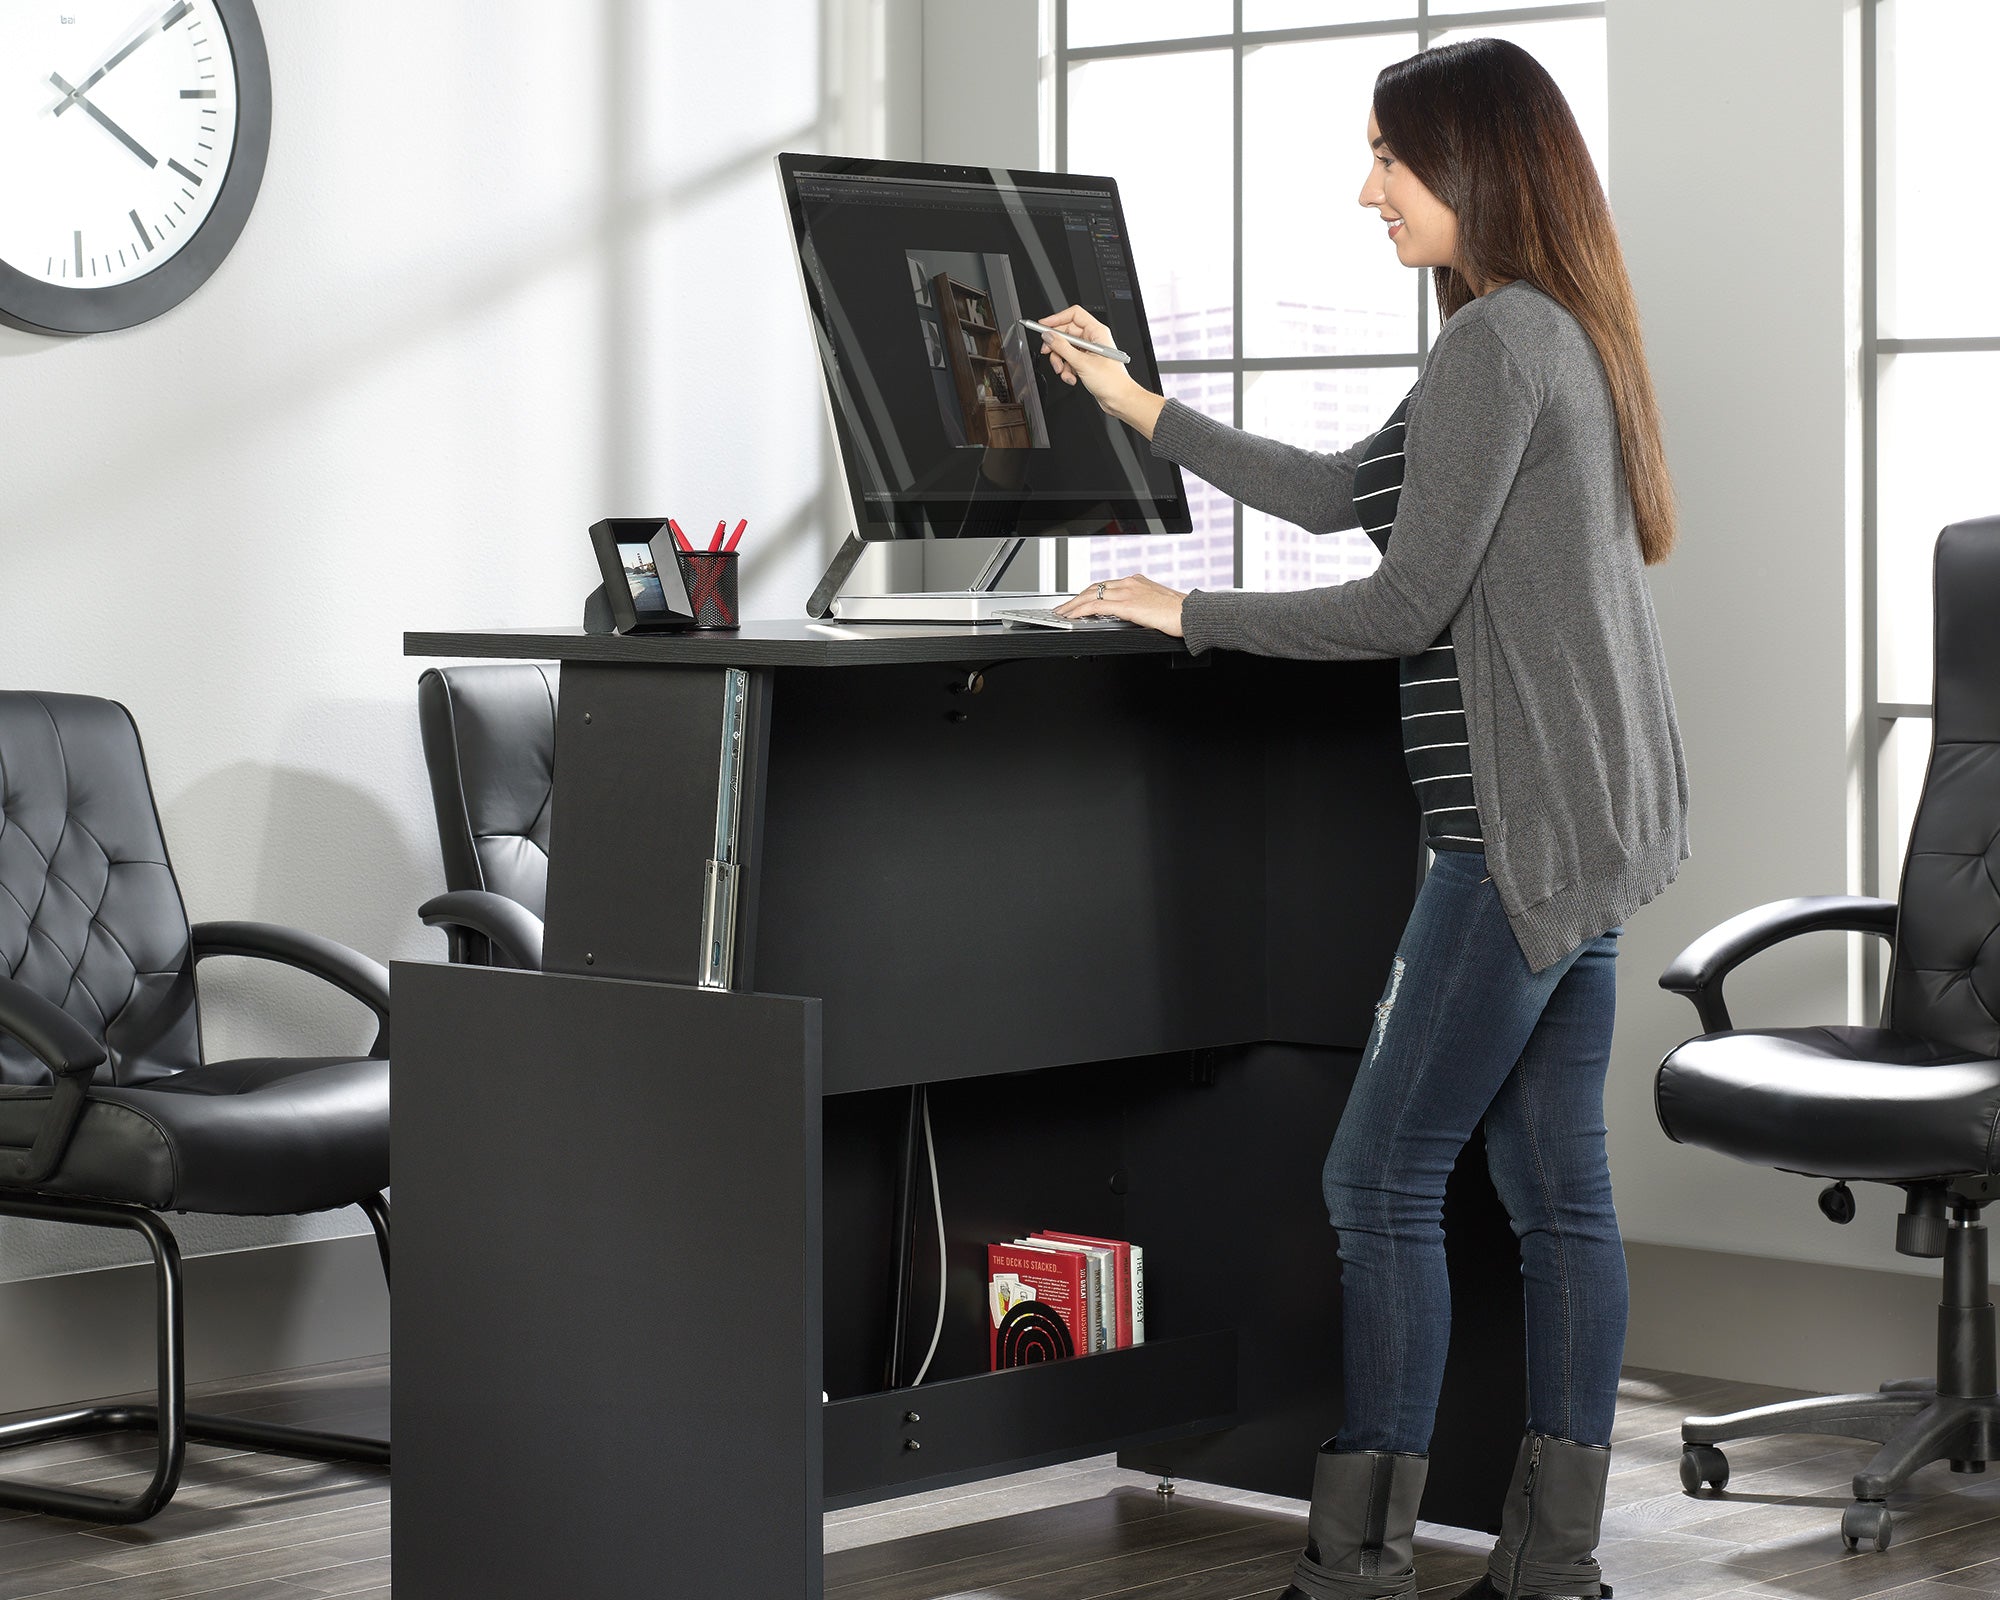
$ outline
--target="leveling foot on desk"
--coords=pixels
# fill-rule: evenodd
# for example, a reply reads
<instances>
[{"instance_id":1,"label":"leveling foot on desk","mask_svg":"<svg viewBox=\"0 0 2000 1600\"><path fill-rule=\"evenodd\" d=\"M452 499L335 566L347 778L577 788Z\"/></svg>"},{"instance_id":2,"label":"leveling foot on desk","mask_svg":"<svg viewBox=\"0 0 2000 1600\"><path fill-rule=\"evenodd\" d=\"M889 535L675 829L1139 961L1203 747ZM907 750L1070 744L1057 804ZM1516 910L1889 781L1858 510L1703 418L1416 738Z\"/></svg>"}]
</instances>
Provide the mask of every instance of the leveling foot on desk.
<instances>
[{"instance_id":1,"label":"leveling foot on desk","mask_svg":"<svg viewBox=\"0 0 2000 1600\"><path fill-rule=\"evenodd\" d=\"M1426 1456L1382 1451L1339 1451L1330 1442L1321 1449L1316 1469L1308 1528L1308 1541L1283 1600L1415 1600L1414 1529L1428 1466Z\"/></svg>"}]
</instances>

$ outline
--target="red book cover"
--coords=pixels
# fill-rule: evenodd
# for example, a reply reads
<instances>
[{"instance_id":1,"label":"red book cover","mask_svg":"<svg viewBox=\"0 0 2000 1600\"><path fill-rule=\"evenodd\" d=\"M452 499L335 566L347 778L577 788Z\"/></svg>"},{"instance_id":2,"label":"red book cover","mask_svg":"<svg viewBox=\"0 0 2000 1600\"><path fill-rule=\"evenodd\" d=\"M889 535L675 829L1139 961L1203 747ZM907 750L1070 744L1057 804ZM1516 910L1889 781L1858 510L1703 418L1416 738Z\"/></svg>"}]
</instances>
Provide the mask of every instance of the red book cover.
<instances>
[{"instance_id":1,"label":"red book cover","mask_svg":"<svg viewBox=\"0 0 2000 1600\"><path fill-rule=\"evenodd\" d=\"M1132 1247L1128 1242L1050 1230L1041 1230L1046 1237L1078 1244L1106 1247L1113 1249L1117 1281L1116 1289L1115 1348L1130 1348L1133 1343Z\"/></svg>"},{"instance_id":2,"label":"red book cover","mask_svg":"<svg viewBox=\"0 0 2000 1600\"><path fill-rule=\"evenodd\" d=\"M992 1370L1069 1357L1089 1347L1083 1313L1086 1258L1076 1252L1007 1244L988 1245L990 1364Z\"/></svg>"}]
</instances>

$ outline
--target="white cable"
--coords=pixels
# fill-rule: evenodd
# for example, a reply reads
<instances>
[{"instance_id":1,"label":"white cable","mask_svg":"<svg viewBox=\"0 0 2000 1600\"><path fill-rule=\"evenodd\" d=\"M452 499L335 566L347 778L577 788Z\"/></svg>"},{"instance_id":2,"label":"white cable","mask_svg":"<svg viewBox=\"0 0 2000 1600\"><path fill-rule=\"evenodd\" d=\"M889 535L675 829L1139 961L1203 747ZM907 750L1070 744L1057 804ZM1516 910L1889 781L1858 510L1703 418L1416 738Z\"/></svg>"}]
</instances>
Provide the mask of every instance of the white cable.
<instances>
[{"instance_id":1,"label":"white cable","mask_svg":"<svg viewBox=\"0 0 2000 1600\"><path fill-rule=\"evenodd\" d=\"M931 1123L927 1091L923 1096L923 1111L925 1142L932 1190L938 1241L938 1269L939 1275L937 1316L931 1344L912 1386L921 1386L936 1353L944 1322L946 1302L946 1243L935 1146Z\"/></svg>"}]
</instances>

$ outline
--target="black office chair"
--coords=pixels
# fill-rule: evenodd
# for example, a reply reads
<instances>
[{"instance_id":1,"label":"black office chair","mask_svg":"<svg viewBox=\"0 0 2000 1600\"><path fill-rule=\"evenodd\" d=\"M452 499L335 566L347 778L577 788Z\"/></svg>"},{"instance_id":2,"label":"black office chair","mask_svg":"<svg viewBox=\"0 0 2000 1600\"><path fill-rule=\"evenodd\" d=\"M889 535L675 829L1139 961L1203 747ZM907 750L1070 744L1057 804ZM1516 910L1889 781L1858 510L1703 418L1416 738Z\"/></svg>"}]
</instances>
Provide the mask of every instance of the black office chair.
<instances>
[{"instance_id":1,"label":"black office chair","mask_svg":"<svg viewBox=\"0 0 2000 1600\"><path fill-rule=\"evenodd\" d=\"M71 695L0 692L0 1067L0 1215L132 1230L147 1243L157 1280L157 1404L89 1407L0 1426L0 1448L100 1432L139 1429L157 1434L156 1466L147 1485L129 1496L0 1479L0 1504L104 1522L142 1521L172 1499L189 1439L309 1457L388 1464L388 1442L261 1423L186 1415L180 1263L163 1211L285 1216L359 1204L369 1216L389 1275L389 994L386 968L332 941L289 928L240 921L189 925L161 833L137 731L123 706ZM309 971L361 1001L379 1021L368 1056L203 1061L195 963L218 955L264 958Z\"/></svg>"},{"instance_id":2,"label":"black office chair","mask_svg":"<svg viewBox=\"0 0 2000 1600\"><path fill-rule=\"evenodd\" d=\"M1885 1499L1926 1463L1949 1459L1954 1471L1979 1472L2000 1454L1994 1307L1990 1304L1983 1206L2000 1194L2000 622L2000 516L1946 527L1934 549L1936 641L1932 752L1909 843L1898 901L1831 895L1772 902L1728 920L1688 946L1661 977L1661 986L1692 998L1706 1032L1666 1055L1656 1078L1656 1109L1669 1138L1785 1170L1836 1180L1820 1196L1821 1209L1837 1223L1853 1217L1852 1181L1892 1183L1906 1192L1895 1248L1945 1262L1935 1378L1886 1383L1878 1393L1803 1400L1684 1422L1682 1480L1689 1494L1726 1485L1729 1465L1717 1446L1730 1440L1777 1434L1828 1434L1874 1441L1883 1447L1853 1479L1855 1499L1841 1519L1846 1544L1887 1548L1893 1524ZM1881 1027L1734 1028L1721 995L1725 976L1748 957L1796 934L1829 928L1878 934L1891 943L1890 975Z\"/></svg>"},{"instance_id":3,"label":"black office chair","mask_svg":"<svg viewBox=\"0 0 2000 1600\"><path fill-rule=\"evenodd\" d=\"M419 908L425 924L447 929L452 961L539 971L541 965L552 798L557 684L555 669L534 663L509 663L426 669L418 684L419 721L432 790L448 891Z\"/></svg>"}]
</instances>

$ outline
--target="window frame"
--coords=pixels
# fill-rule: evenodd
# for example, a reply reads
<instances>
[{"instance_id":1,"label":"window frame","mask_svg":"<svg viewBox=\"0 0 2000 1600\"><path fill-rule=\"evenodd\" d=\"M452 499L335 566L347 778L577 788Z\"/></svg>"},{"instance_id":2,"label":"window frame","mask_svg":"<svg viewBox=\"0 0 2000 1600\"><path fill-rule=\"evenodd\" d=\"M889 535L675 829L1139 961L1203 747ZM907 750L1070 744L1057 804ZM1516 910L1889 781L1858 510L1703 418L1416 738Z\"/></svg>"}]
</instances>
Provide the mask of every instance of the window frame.
<instances>
[{"instance_id":1,"label":"window frame","mask_svg":"<svg viewBox=\"0 0 2000 1600\"><path fill-rule=\"evenodd\" d=\"M1933 703L1882 699L1883 616L1880 576L1881 389L1890 363L1900 354L2000 353L2000 336L1901 338L1881 335L1881 198L1885 188L1884 63L1879 46L1882 0L1860 0L1858 47L1859 99L1860 318L1859 355L1860 628L1863 750L1859 792L1862 894L1881 898L1886 879L1899 888L1907 840L1884 794L1894 794L1892 738L1900 721L1931 721ZM1880 941L1862 940L1862 990L1866 1025L1879 1023L1886 973Z\"/></svg>"},{"instance_id":2,"label":"window frame","mask_svg":"<svg viewBox=\"0 0 2000 1600\"><path fill-rule=\"evenodd\" d=\"M1243 80L1246 51L1272 45L1414 33L1419 51L1430 49L1434 32L1459 33L1496 25L1606 17L1606 0L1502 6L1477 11L1432 13L1431 0L1410 0L1409 10L1381 19L1281 29L1246 30L1243 23L1244 0L1232 0L1231 32L1071 48L1069 44L1068 0L1050 0L1052 77L1049 86L1053 114L1043 123L1054 149L1043 151L1053 171L1069 171L1068 90L1070 66L1084 61L1228 49L1232 58L1232 304L1234 356L1160 360L1162 379L1173 373L1228 373L1232 380L1231 426L1244 426L1246 377L1258 372L1409 368L1420 376L1431 345L1434 298L1429 269L1416 272L1417 348L1412 351L1343 355L1248 357L1244 355L1244 153ZM1245 568L1245 512L1240 502L1232 502L1233 583L1241 587ZM1055 587L1069 589L1069 540L1055 540Z\"/></svg>"}]
</instances>

